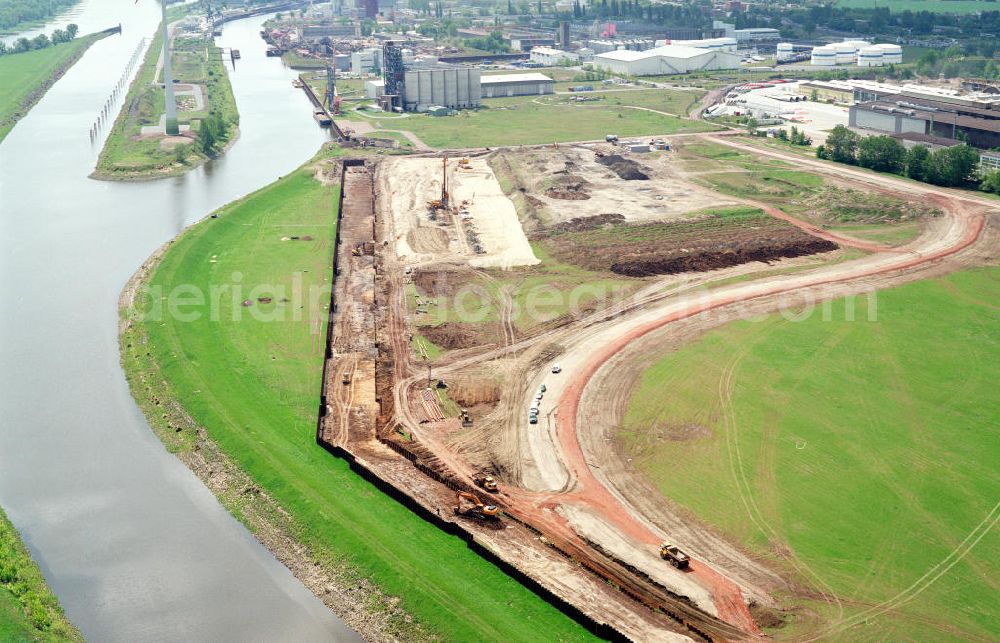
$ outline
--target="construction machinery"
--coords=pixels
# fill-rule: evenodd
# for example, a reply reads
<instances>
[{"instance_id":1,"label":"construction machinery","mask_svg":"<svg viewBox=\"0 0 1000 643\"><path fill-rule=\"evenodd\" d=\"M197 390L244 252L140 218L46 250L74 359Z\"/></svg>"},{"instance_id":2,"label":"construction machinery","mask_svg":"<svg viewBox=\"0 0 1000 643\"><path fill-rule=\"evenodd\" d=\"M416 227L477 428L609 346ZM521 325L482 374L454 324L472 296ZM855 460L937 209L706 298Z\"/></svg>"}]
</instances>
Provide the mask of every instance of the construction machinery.
<instances>
[{"instance_id":1,"label":"construction machinery","mask_svg":"<svg viewBox=\"0 0 1000 643\"><path fill-rule=\"evenodd\" d=\"M498 491L497 483L492 476L481 474L477 474L473 476L474 484L490 493L494 493Z\"/></svg>"},{"instance_id":2,"label":"construction machinery","mask_svg":"<svg viewBox=\"0 0 1000 643\"><path fill-rule=\"evenodd\" d=\"M468 409L461 409L461 419L463 428L470 428L473 426L473 422L467 410Z\"/></svg>"},{"instance_id":3,"label":"construction machinery","mask_svg":"<svg viewBox=\"0 0 1000 643\"><path fill-rule=\"evenodd\" d=\"M499 508L495 505L486 505L474 494L461 491L457 493L457 505L453 508L455 515L475 518L487 520L497 520L499 517Z\"/></svg>"},{"instance_id":4,"label":"construction machinery","mask_svg":"<svg viewBox=\"0 0 1000 643\"><path fill-rule=\"evenodd\" d=\"M447 209L449 204L448 181L447 173L448 165L448 158L446 155L443 159L443 169L441 194L439 199L428 202L428 206L433 212L441 209Z\"/></svg>"},{"instance_id":5,"label":"construction machinery","mask_svg":"<svg viewBox=\"0 0 1000 643\"><path fill-rule=\"evenodd\" d=\"M688 555L683 552L675 545L668 542L661 543L659 553L661 558L668 561L673 567L680 569L687 569L690 561Z\"/></svg>"}]
</instances>

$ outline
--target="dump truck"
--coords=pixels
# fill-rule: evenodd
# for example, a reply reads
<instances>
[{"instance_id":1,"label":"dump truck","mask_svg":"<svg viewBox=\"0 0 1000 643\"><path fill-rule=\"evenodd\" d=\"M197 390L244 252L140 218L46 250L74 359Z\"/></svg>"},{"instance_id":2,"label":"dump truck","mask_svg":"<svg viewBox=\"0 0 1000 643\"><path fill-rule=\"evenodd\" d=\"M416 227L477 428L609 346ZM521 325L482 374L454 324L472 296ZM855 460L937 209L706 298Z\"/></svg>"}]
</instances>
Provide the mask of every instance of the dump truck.
<instances>
[{"instance_id":1,"label":"dump truck","mask_svg":"<svg viewBox=\"0 0 1000 643\"><path fill-rule=\"evenodd\" d=\"M668 561L673 566L679 569L686 569L689 565L689 557L676 546L668 542L661 543L659 554L661 558Z\"/></svg>"},{"instance_id":2,"label":"dump truck","mask_svg":"<svg viewBox=\"0 0 1000 643\"><path fill-rule=\"evenodd\" d=\"M499 491L495 480L492 476L481 474L476 474L473 478L474 483L479 487L489 492L493 493Z\"/></svg>"},{"instance_id":3,"label":"dump truck","mask_svg":"<svg viewBox=\"0 0 1000 643\"><path fill-rule=\"evenodd\" d=\"M457 492L457 505L453 507L455 515L488 520L495 520L499 518L499 508L495 505L485 505L476 495L466 492Z\"/></svg>"}]
</instances>

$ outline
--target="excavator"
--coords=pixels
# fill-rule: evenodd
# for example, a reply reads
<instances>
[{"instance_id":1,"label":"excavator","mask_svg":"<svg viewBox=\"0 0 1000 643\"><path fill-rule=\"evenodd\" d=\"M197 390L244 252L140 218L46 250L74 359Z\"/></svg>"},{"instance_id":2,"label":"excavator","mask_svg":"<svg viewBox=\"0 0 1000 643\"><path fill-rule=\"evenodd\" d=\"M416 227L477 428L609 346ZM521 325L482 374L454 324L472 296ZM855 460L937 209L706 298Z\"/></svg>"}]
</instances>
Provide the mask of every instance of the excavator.
<instances>
[{"instance_id":1,"label":"excavator","mask_svg":"<svg viewBox=\"0 0 1000 643\"><path fill-rule=\"evenodd\" d=\"M481 488L489 492L493 493L497 492L498 488L496 481L492 476L480 474L476 474L473 478L474 483Z\"/></svg>"},{"instance_id":2,"label":"excavator","mask_svg":"<svg viewBox=\"0 0 1000 643\"><path fill-rule=\"evenodd\" d=\"M661 543L659 553L661 558L668 561L673 566L679 569L686 569L689 565L690 561L688 555L683 552L675 545L668 542Z\"/></svg>"},{"instance_id":3,"label":"excavator","mask_svg":"<svg viewBox=\"0 0 1000 643\"><path fill-rule=\"evenodd\" d=\"M482 503L476 495L466 492L457 492L457 499L458 504L453 508L455 515L490 520L497 520L499 517L499 508L495 505L486 505Z\"/></svg>"}]
</instances>

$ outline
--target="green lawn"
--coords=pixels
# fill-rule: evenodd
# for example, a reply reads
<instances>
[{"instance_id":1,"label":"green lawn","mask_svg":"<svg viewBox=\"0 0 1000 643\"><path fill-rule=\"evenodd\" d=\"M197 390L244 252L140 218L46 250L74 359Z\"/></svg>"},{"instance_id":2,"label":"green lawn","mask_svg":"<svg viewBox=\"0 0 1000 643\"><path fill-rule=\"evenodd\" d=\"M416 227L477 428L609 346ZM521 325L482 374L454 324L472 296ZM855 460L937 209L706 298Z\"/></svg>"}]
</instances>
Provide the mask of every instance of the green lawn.
<instances>
[{"instance_id":1,"label":"green lawn","mask_svg":"<svg viewBox=\"0 0 1000 643\"><path fill-rule=\"evenodd\" d=\"M0 56L0 101L0 140L1 142L15 125L40 98L56 79L77 60L90 45L102 38L105 34L93 34L77 38L73 41L23 53Z\"/></svg>"},{"instance_id":2,"label":"green lawn","mask_svg":"<svg viewBox=\"0 0 1000 643\"><path fill-rule=\"evenodd\" d=\"M83 641L82 636L66 619L57 599L48 588L41 573L4 512L0 508L0 641Z\"/></svg>"},{"instance_id":3,"label":"green lawn","mask_svg":"<svg viewBox=\"0 0 1000 643\"><path fill-rule=\"evenodd\" d=\"M813 609L829 623L851 627L822 632L825 640L996 640L1000 635L1000 531L975 531L1000 499L1000 442L995 431L1000 424L1000 308L1000 267L967 271L877 293L876 321L870 321L867 297L855 299L855 321L849 321L847 300L833 302L826 322L821 308L797 323L778 316L730 324L662 359L646 371L631 398L620 439L635 465L668 497L810 588L814 583L801 570L808 569L843 601L843 619L814 595L786 628L773 633L780 638L804 637L817 626L807 616ZM728 369L733 372L730 404L720 394ZM798 571L779 553L785 550L795 555Z\"/></svg>"},{"instance_id":4,"label":"green lawn","mask_svg":"<svg viewBox=\"0 0 1000 643\"><path fill-rule=\"evenodd\" d=\"M164 94L160 77L154 78L162 40L158 32L129 90L99 158L94 176L107 179L155 177L182 173L204 162L208 158L198 150L193 138L179 148L161 149L161 136L140 137L142 126L158 125L164 110ZM217 110L226 121L231 137L240 120L224 60L211 40L198 37L176 37L173 42L172 58L174 65L174 77L178 84L195 84L202 87L205 106L204 110L183 109L183 97L177 95L179 124L190 125L193 135L211 110Z\"/></svg>"},{"instance_id":5,"label":"green lawn","mask_svg":"<svg viewBox=\"0 0 1000 643\"><path fill-rule=\"evenodd\" d=\"M836 0L836 4L841 7L852 8L886 8L895 13L909 10L914 12L925 11L936 13L967 14L988 11L996 11L996 3L982 0Z\"/></svg>"},{"instance_id":6,"label":"green lawn","mask_svg":"<svg viewBox=\"0 0 1000 643\"><path fill-rule=\"evenodd\" d=\"M689 91L645 90L625 92L589 92L580 95L600 100L574 103L571 96L556 95L485 99L479 109L459 111L455 116L439 117L416 113L403 118L396 116L380 117L373 111L368 119L352 113L349 118L372 122L379 128L411 131L431 147L491 147L602 139L610 132L622 137L693 132L715 131L716 127L703 122L627 107L639 106L675 114L685 114L687 106L697 99L697 94Z\"/></svg>"},{"instance_id":7,"label":"green lawn","mask_svg":"<svg viewBox=\"0 0 1000 643\"><path fill-rule=\"evenodd\" d=\"M181 307L179 313L205 312L200 319L184 321L172 314L135 325L123 338L124 363L131 383L153 424L175 450L190 449L190 438L175 438L147 397L176 398L231 458L293 518L295 536L319 558L370 579L387 594L402 598L401 607L414 616L422 629L403 624L397 635L404 639L431 634L449 640L578 640L591 638L579 625L467 548L463 542L430 525L350 471L345 461L333 457L314 443L324 344L327 297L295 299L293 284L299 281L303 293L329 285L337 189L316 183L309 171L301 169L237 203L224 207L219 219L208 219L188 230L171 247L151 277L152 288L163 287L163 295L153 290L140 305L149 312L173 288L185 284L202 291L238 281L244 291L224 294L217 322L208 316L209 305ZM153 382L166 381L156 391L143 391L142 376ZM258 296L272 296L271 303L259 303ZM281 238L311 236L311 241ZM273 287L250 292L265 283Z\"/></svg>"}]
</instances>

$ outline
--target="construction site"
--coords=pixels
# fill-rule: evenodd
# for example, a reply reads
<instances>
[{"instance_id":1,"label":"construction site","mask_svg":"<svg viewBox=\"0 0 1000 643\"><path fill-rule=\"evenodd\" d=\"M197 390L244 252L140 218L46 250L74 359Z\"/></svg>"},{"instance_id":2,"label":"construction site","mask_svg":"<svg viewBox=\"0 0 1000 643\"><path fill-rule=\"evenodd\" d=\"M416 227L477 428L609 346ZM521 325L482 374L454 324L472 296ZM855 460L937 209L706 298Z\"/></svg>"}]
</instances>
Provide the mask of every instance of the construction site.
<instances>
[{"instance_id":1,"label":"construction site","mask_svg":"<svg viewBox=\"0 0 1000 643\"><path fill-rule=\"evenodd\" d=\"M635 640L742 640L758 638L782 619L782 596L814 592L678 510L634 470L614 438L645 355L679 345L729 320L908 281L972 260L983 233L985 205L937 188L917 186L754 148L725 136L695 135L671 141L679 154L621 155L614 146L582 145L337 161L342 187L322 396L316 435L319 444L422 516L467 541L471 547L602 636ZM896 244L841 232L816 218L821 206L779 209L718 185L719 176L737 171L682 152L709 144L744 156L742 171L798 166L842 190L863 189L927 211L910 239ZM550 299L588 288L589 297L551 307L552 315L532 314L530 289L541 283ZM791 204L812 203L775 179L764 183ZM476 312L457 302L467 295L477 302Z\"/></svg>"}]
</instances>

